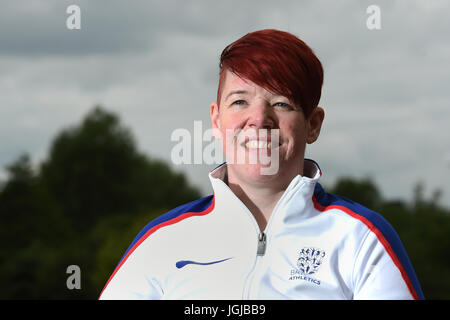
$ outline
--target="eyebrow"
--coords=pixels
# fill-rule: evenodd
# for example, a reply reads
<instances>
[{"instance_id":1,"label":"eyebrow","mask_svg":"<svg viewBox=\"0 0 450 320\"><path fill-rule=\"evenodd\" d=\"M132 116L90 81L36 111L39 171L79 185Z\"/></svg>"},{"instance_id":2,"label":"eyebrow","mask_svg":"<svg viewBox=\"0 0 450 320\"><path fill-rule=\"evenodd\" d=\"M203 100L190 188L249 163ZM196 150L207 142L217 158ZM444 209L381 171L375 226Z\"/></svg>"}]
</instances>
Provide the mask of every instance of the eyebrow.
<instances>
[{"instance_id":1,"label":"eyebrow","mask_svg":"<svg viewBox=\"0 0 450 320\"><path fill-rule=\"evenodd\" d=\"M248 94L248 91L244 90L233 90L235 91L231 91L225 98L226 101L231 95L236 94Z\"/></svg>"},{"instance_id":2,"label":"eyebrow","mask_svg":"<svg viewBox=\"0 0 450 320\"><path fill-rule=\"evenodd\" d=\"M225 98L226 101L230 96L231 96L235 94L248 94L249 92L245 90L239 89L240 90L235 90L230 92ZM274 94L275 99L276 98L278 97L282 97L286 98L286 97L280 94Z\"/></svg>"}]
</instances>

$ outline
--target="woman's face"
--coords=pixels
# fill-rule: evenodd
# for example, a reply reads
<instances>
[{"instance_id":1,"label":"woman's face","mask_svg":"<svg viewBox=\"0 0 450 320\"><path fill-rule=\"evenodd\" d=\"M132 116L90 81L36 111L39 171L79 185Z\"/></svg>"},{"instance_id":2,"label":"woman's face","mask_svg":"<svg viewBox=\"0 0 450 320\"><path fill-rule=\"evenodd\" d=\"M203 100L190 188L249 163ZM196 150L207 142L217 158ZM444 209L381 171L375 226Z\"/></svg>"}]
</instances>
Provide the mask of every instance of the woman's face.
<instances>
[{"instance_id":1,"label":"woman's face","mask_svg":"<svg viewBox=\"0 0 450 320\"><path fill-rule=\"evenodd\" d=\"M302 109L291 102L288 98L272 93L250 81L239 77L230 71L226 70L220 101L211 103L210 112L213 129L217 131L216 138L222 139L222 147L227 161L228 177L234 180L254 184L266 184L270 182L287 186L294 176L303 173L303 163L306 144L314 142L318 136L323 118L323 110L317 106L309 117L305 118Z\"/></svg>"}]
</instances>

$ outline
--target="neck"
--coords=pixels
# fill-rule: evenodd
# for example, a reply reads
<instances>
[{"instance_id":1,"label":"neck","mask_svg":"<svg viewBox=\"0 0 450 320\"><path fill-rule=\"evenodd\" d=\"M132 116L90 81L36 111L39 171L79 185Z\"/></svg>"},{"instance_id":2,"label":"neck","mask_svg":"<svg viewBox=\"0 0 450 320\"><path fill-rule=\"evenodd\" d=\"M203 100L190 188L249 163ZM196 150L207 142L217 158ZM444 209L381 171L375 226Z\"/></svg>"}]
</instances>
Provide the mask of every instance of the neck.
<instances>
[{"instance_id":1,"label":"neck","mask_svg":"<svg viewBox=\"0 0 450 320\"><path fill-rule=\"evenodd\" d=\"M262 184L252 184L246 183L237 179L228 173L228 185L235 195L240 199L253 215L255 218L261 231L264 230L275 207L281 197L292 179L290 179L287 183L275 185L270 183Z\"/></svg>"}]
</instances>

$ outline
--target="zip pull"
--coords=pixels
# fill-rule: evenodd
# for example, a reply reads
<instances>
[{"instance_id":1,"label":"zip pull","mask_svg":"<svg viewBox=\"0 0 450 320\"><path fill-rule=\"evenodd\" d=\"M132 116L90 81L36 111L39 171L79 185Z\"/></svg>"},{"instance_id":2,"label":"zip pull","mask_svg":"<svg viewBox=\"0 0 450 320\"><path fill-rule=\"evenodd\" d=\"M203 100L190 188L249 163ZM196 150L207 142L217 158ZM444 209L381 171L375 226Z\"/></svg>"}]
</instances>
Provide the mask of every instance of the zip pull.
<instances>
[{"instance_id":1,"label":"zip pull","mask_svg":"<svg viewBox=\"0 0 450 320\"><path fill-rule=\"evenodd\" d=\"M262 233L259 233L258 240L257 254L258 256L262 256L265 254L266 246L266 236L264 232L260 232Z\"/></svg>"}]
</instances>

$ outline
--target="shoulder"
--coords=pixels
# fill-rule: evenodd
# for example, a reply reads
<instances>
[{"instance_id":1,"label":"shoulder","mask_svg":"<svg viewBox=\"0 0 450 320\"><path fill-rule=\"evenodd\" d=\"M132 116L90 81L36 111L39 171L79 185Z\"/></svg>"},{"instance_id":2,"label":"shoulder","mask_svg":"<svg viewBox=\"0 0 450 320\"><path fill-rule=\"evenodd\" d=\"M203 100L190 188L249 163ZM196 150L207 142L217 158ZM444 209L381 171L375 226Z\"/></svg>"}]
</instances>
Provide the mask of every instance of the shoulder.
<instances>
[{"instance_id":1,"label":"shoulder","mask_svg":"<svg viewBox=\"0 0 450 320\"><path fill-rule=\"evenodd\" d=\"M142 229L129 246L121 258L105 288L118 271L128 261L130 256L133 255L134 259L133 263L127 263L127 267L134 267L139 265L135 262L140 259L144 259L144 265L147 266L146 261L146 253L145 255L135 253L139 251L141 252L146 251L145 244L147 239L152 239L152 234L166 226L175 224L183 220L193 216L201 216L210 213L214 207L214 197L212 195L181 205L173 209L151 221ZM156 248L165 248L167 244L159 243L160 244L152 247ZM143 248L143 250L138 250L139 248Z\"/></svg>"},{"instance_id":2,"label":"shoulder","mask_svg":"<svg viewBox=\"0 0 450 320\"><path fill-rule=\"evenodd\" d=\"M396 232L391 225L381 214L370 209L352 200L342 196L328 193L324 190L320 184L317 184L314 191L313 202L316 209L322 212L333 210L336 210L342 213L349 218L357 220L366 226L372 231L376 233L380 233L386 237L396 236Z\"/></svg>"},{"instance_id":3,"label":"shoulder","mask_svg":"<svg viewBox=\"0 0 450 320\"><path fill-rule=\"evenodd\" d=\"M185 204L179 206L171 210L149 222L139 233L129 247L127 251L135 247L141 243L146 239L152 234L158 230L166 226L175 224L185 219L195 216L199 216L206 215L212 211L214 207L214 195L210 195L203 198L195 200Z\"/></svg>"},{"instance_id":4,"label":"shoulder","mask_svg":"<svg viewBox=\"0 0 450 320\"><path fill-rule=\"evenodd\" d=\"M195 200L185 204L179 206L171 210L151 221L141 232L151 229L155 227L161 227L166 225L175 223L192 216L196 216L205 215L211 212L214 207L214 198L212 194L203 198Z\"/></svg>"},{"instance_id":5,"label":"shoulder","mask_svg":"<svg viewBox=\"0 0 450 320\"><path fill-rule=\"evenodd\" d=\"M333 214L337 214L343 217L347 220L353 220L356 229L364 228L367 231L363 233L372 232L376 237L376 238L383 246L390 255L399 257L399 260L407 261L403 245L396 231L392 226L381 214L347 198L341 196L327 193L318 183L315 188L313 200L315 208L322 212L328 212Z\"/></svg>"},{"instance_id":6,"label":"shoulder","mask_svg":"<svg viewBox=\"0 0 450 320\"><path fill-rule=\"evenodd\" d=\"M423 294L413 268L406 251L397 233L391 225L381 214L369 209L362 205L344 197L328 193L318 184L315 189L313 199L314 205L316 209L322 212L336 210L352 219L359 221L359 225L364 225L369 229L365 234L373 234L377 237L371 237L372 240L381 244L387 254L398 269L413 297L423 299ZM375 248L372 245L367 245L367 254L371 254Z\"/></svg>"},{"instance_id":7,"label":"shoulder","mask_svg":"<svg viewBox=\"0 0 450 320\"><path fill-rule=\"evenodd\" d=\"M377 241L382 244L388 254L392 257L394 261L407 265L409 264L409 259L402 243L396 231L392 226L381 214L347 198L341 196L327 193L318 183L315 188L313 199L314 205L316 209L322 212L328 212L334 214L338 214L350 220L356 221L355 226L358 228L362 227L366 230L365 234L372 233L376 236Z\"/></svg>"}]
</instances>

